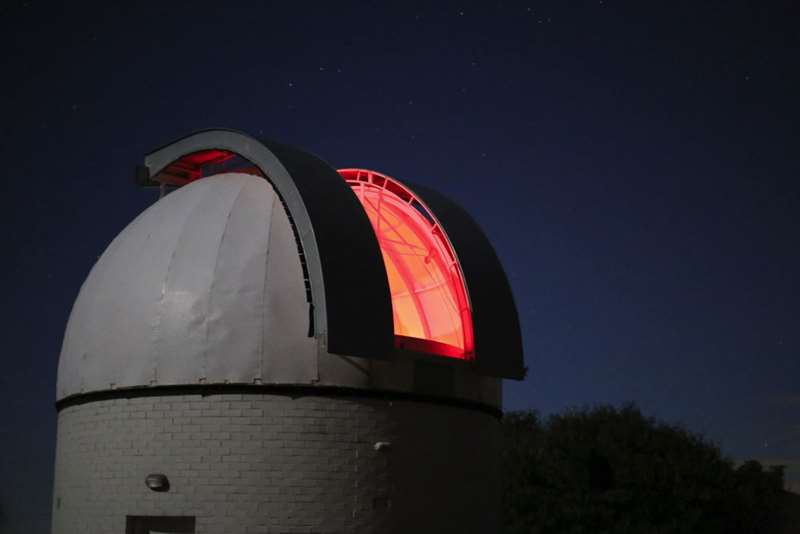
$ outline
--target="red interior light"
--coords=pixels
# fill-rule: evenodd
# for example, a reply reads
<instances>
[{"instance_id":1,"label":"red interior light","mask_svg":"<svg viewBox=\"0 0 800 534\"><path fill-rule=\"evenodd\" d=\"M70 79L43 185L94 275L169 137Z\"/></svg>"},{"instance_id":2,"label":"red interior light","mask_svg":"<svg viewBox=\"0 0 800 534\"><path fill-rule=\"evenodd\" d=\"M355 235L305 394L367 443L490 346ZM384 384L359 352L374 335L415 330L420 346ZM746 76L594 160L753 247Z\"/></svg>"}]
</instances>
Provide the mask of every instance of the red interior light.
<instances>
[{"instance_id":1,"label":"red interior light","mask_svg":"<svg viewBox=\"0 0 800 534\"><path fill-rule=\"evenodd\" d=\"M386 268L392 301L396 345L403 349L471 360L474 355L474 342L471 311L463 275L456 255L445 233L432 213L410 190L392 178L371 171L356 169L343 169L338 171L351 187L365 209L378 239Z\"/></svg>"},{"instance_id":2,"label":"red interior light","mask_svg":"<svg viewBox=\"0 0 800 534\"><path fill-rule=\"evenodd\" d=\"M217 163L221 163L236 156L233 152L216 149L210 149L189 154L180 159L182 162L194 166Z\"/></svg>"},{"instance_id":3,"label":"red interior light","mask_svg":"<svg viewBox=\"0 0 800 534\"><path fill-rule=\"evenodd\" d=\"M222 172L238 172L262 176L261 171L250 162L240 157L235 152L219 149L206 149L185 155L170 164L152 179L162 184L180 187L204 177Z\"/></svg>"}]
</instances>

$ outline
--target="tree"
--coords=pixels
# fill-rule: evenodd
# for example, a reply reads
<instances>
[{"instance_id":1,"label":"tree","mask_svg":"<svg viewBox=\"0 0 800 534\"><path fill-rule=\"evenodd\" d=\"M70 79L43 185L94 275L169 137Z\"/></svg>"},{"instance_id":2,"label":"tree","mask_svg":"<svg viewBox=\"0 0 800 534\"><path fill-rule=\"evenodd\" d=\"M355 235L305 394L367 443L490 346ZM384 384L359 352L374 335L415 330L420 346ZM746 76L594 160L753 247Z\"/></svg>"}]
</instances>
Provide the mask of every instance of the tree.
<instances>
[{"instance_id":1,"label":"tree","mask_svg":"<svg viewBox=\"0 0 800 534\"><path fill-rule=\"evenodd\" d=\"M783 498L783 474L780 468L765 469L754 460L735 468L733 462L722 455L718 447L696 434L643 416L637 407L629 405L618 409L607 406L571 411L542 420L535 412L510 413L504 417L505 446L503 460L505 488L504 499L506 529L509 534L652 533L756 534L771 532L772 521Z\"/></svg>"}]
</instances>

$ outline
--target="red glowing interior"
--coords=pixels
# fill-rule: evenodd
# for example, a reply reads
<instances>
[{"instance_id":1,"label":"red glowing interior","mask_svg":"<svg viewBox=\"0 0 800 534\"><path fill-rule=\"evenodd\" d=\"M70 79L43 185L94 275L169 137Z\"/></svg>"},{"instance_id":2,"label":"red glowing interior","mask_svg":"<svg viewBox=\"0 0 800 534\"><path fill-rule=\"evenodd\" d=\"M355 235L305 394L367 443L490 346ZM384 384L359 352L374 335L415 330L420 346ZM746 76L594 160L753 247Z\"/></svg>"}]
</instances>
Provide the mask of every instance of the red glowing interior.
<instances>
[{"instance_id":1,"label":"red glowing interior","mask_svg":"<svg viewBox=\"0 0 800 534\"><path fill-rule=\"evenodd\" d=\"M379 242L387 272L392 302L396 345L403 349L464 359L472 359L474 354L474 342L471 311L463 275L452 247L437 220L417 197L403 185L389 177L371 171L356 169L343 169L338 171L350 185L367 213Z\"/></svg>"},{"instance_id":2,"label":"red glowing interior","mask_svg":"<svg viewBox=\"0 0 800 534\"><path fill-rule=\"evenodd\" d=\"M218 149L207 149L185 155L169 165L153 178L155 182L166 185L180 187L204 177L223 172L235 172L259 175L263 175L259 169L250 162L230 151Z\"/></svg>"}]
</instances>

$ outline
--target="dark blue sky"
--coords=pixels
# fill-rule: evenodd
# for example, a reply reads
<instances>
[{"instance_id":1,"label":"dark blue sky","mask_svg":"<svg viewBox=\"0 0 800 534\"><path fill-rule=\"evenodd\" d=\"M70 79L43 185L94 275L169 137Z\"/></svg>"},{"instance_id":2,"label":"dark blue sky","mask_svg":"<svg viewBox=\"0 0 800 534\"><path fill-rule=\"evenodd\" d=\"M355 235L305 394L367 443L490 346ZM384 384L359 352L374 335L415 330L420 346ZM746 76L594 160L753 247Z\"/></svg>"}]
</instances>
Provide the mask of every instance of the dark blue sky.
<instances>
[{"instance_id":1,"label":"dark blue sky","mask_svg":"<svg viewBox=\"0 0 800 534\"><path fill-rule=\"evenodd\" d=\"M302 146L337 166L362 166L440 189L464 204L491 237L511 278L521 317L530 378L506 386L507 409L535 408L547 413L576 405L635 401L647 413L707 435L732 456L794 463L791 478L800 479L800 181L800 61L797 22L800 11L789 2L605 2L591 2L383 3L234 6L193 2L131 3L123 8L92 2L3 2L0 11L3 70L1 115L3 284L0 461L0 532L41 528L49 515L55 430L54 389L56 367L65 323L82 280L111 239L156 197L132 185L133 170L146 151L196 129L224 126Z\"/></svg>"}]
</instances>

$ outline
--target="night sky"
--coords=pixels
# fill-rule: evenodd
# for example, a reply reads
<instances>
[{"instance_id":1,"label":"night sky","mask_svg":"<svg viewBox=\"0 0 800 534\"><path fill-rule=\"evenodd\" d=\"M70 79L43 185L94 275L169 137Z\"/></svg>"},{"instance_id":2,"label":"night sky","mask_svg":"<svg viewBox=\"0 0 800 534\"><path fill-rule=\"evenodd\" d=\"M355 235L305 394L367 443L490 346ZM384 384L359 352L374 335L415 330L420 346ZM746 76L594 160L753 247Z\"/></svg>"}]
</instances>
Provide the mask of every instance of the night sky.
<instances>
[{"instance_id":1,"label":"night sky","mask_svg":"<svg viewBox=\"0 0 800 534\"><path fill-rule=\"evenodd\" d=\"M46 532L49 524L56 414L54 408L56 368L66 320L82 282L110 240L157 197L133 185L134 168L149 150L200 128L230 127L303 147L337 167L360 166L437 188L467 207L493 241L512 282L521 318L529 377L506 385L505 409L535 408L546 414L581 405L635 401L646 413L706 435L732 457L790 464L790 478L800 480L800 61L799 10L788 2L605 2L395 3L241 4L181 2L111 4L3 1L0 5L2 200L2 372L0 376L0 532Z\"/></svg>"}]
</instances>

